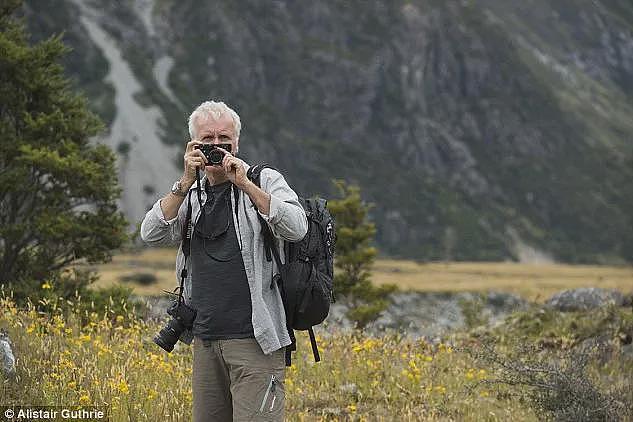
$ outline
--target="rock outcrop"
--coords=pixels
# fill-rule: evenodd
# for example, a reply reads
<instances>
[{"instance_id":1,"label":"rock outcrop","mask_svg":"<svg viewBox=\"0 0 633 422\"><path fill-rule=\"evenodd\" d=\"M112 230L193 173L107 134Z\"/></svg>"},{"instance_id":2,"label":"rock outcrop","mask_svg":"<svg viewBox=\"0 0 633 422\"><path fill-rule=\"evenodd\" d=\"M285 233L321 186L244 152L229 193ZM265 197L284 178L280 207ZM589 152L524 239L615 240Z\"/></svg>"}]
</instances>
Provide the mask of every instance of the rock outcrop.
<instances>
[{"instance_id":1,"label":"rock outcrop","mask_svg":"<svg viewBox=\"0 0 633 422\"><path fill-rule=\"evenodd\" d=\"M545 302L545 305L561 311L582 311L589 310L604 306L608 304L613 304L617 306L623 306L625 303L625 297L619 291L612 289L595 288L580 288L565 290L555 294Z\"/></svg>"}]
</instances>

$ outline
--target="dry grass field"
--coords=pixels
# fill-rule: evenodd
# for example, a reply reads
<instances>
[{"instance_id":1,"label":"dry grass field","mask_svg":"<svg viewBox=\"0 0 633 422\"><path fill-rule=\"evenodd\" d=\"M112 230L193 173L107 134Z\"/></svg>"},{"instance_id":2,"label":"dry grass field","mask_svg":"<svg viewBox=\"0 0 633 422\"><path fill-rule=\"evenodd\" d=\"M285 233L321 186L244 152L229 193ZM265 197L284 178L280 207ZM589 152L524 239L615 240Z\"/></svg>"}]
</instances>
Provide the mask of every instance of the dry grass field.
<instances>
[{"instance_id":1,"label":"dry grass field","mask_svg":"<svg viewBox=\"0 0 633 422\"><path fill-rule=\"evenodd\" d=\"M487 263L482 262L416 263L412 261L388 260L377 260L374 266L374 283L395 283L401 288L422 291L479 291L494 290L518 294L526 299L541 302L560 290L582 287L592 287L613 288L625 292L633 292L633 267L618 267L583 265L549 264L527 264L507 262Z\"/></svg>"},{"instance_id":2,"label":"dry grass field","mask_svg":"<svg viewBox=\"0 0 633 422\"><path fill-rule=\"evenodd\" d=\"M482 291L493 290L514 293L531 300L541 302L560 290L581 287L593 287L614 288L626 293L633 291L633 267L618 267L583 265L545 264L526 264L507 262L486 263L476 262L446 262L419 263L407 260L377 259L373 268L372 281L377 284L393 283L405 290L430 291ZM124 283L134 287L136 294L147 295L160 294L162 289L173 290L177 283L175 268L176 248L148 248L136 253L124 253L114 256L112 263L94 266L101 276L95 287L104 287L120 282L121 277L150 273L156 277L157 282L147 285L132 282Z\"/></svg>"}]
</instances>

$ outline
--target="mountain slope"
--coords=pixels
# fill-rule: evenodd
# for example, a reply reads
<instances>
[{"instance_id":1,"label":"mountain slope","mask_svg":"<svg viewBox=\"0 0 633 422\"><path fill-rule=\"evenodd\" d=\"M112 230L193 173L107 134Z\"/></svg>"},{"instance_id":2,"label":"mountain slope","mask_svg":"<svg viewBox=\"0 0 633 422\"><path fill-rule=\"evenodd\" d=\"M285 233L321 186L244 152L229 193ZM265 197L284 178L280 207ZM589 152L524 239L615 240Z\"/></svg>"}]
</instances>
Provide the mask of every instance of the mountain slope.
<instances>
[{"instance_id":1,"label":"mountain slope","mask_svg":"<svg viewBox=\"0 0 633 422\"><path fill-rule=\"evenodd\" d=\"M377 243L384 254L421 259L494 260L505 259L616 263L633 257L632 199L633 161L633 9L628 1L525 1L485 0L480 2L426 0L398 2L329 1L309 5L301 2L213 2L175 1L71 2L56 0L53 20L38 12L41 2L27 1L23 12L37 39L66 28L68 43L76 49L69 57L69 72L94 100L95 109L110 123L111 133L104 140L121 152L121 174L125 189L122 207L135 223L182 171L182 150L187 139L186 118L195 105L208 98L222 98L235 107L244 121L241 148L248 162L268 161L283 170L290 183L302 194L334 195L330 178L343 178L360 184L365 197L376 204L371 213L378 226ZM130 92L112 72L123 64L138 85ZM168 170L161 162L172 156L173 166ZM103 42L119 51L118 59ZM130 118L122 131L121 116ZM147 150L156 151L148 161L145 156Z\"/></svg>"}]
</instances>

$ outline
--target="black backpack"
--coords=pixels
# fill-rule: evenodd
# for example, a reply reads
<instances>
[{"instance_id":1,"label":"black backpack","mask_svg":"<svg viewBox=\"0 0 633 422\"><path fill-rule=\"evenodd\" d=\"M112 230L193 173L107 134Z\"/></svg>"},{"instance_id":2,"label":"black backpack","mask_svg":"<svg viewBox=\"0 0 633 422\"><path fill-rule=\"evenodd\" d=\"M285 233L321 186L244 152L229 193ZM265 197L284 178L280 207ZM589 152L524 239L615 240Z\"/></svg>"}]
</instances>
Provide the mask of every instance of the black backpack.
<instances>
[{"instance_id":1,"label":"black backpack","mask_svg":"<svg viewBox=\"0 0 633 422\"><path fill-rule=\"evenodd\" d=\"M294 242L284 241L284 250L286 262L282 265L278 250L275 246L274 237L268 225L262 216L258 214L264 240L264 247L267 261L271 261L271 251L280 272L273 277L270 289L275 281L279 286L286 315L286 324L292 343L286 347L286 366L291 366L291 352L296 350L296 340L293 330L308 330L315 362L321 361L312 327L324 321L329 312L330 304L335 302L333 290L333 268L334 248L336 240L335 222L327 208L327 200L320 198L305 199L299 196L299 200L305 211L308 222L308 230L303 239ZM247 177L260 188L260 173L265 168L277 169L267 164L263 163L248 168Z\"/></svg>"}]
</instances>

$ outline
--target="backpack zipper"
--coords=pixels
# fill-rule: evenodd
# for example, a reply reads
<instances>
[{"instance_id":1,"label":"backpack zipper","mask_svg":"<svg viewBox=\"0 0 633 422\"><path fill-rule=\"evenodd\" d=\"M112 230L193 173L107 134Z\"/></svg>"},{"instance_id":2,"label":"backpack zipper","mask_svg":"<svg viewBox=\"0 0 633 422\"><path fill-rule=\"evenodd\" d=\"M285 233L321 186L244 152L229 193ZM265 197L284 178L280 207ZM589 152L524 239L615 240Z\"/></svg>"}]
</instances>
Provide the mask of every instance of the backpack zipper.
<instances>
[{"instance_id":1,"label":"backpack zipper","mask_svg":"<svg viewBox=\"0 0 633 422\"><path fill-rule=\"evenodd\" d=\"M270 381L267 388L259 410L261 414L261 411L262 413L267 400L270 393L275 391L275 379L276 381L274 374L272 374L271 377ZM273 404L276 397L275 395L273 398ZM272 404L271 407L272 409Z\"/></svg>"}]
</instances>

